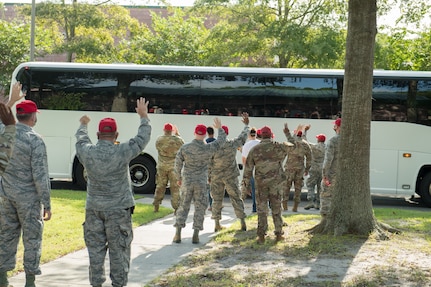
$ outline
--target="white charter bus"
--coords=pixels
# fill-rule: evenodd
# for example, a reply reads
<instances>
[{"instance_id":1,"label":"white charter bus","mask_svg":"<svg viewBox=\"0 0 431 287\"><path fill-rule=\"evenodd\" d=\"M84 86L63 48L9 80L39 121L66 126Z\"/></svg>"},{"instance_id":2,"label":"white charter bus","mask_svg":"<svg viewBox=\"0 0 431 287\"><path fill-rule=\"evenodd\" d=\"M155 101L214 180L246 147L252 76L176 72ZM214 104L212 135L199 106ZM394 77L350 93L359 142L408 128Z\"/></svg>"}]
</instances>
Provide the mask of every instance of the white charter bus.
<instances>
[{"instance_id":1,"label":"white charter bus","mask_svg":"<svg viewBox=\"0 0 431 287\"><path fill-rule=\"evenodd\" d=\"M317 134L324 133L329 138L334 135L332 121L341 111L344 70L204 67L138 65L132 64L103 64L28 62L18 66L13 73L12 84L18 81L22 82L26 98L36 102L40 111L35 129L43 136L47 146L49 170L51 178L70 178L79 186L86 187L85 173L75 154L75 133L79 125L79 118L86 113L91 118L89 133L95 143L98 121L105 117L113 117L118 121L119 141L126 141L136 134L139 122L135 110L136 98L145 97L150 103L150 118L153 129L150 142L143 152L130 163L130 175L136 193L154 192L157 157L155 142L157 136L162 134L163 126L167 121L177 126L186 143L192 140L195 124L212 125L214 116L220 117L223 125L229 126L229 138L235 137L241 132L243 125L239 116L243 111L250 114L250 125L259 128L265 125L270 125L275 134L275 140L284 141L283 126L287 122L292 130L299 124L312 124L307 136L311 143ZM393 71L383 71L375 70L374 74L371 135L370 182L372 194L401 197L419 194L427 206L431 205L431 72ZM238 152L238 163L241 158Z\"/></svg>"}]
</instances>

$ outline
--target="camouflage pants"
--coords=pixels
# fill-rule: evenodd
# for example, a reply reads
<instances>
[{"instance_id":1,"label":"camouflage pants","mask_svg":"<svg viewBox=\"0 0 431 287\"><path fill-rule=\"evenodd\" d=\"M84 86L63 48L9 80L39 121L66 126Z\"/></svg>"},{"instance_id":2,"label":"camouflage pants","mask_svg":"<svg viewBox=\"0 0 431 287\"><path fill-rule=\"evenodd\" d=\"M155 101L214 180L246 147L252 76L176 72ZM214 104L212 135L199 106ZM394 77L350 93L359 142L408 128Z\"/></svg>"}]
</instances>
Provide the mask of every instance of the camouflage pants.
<instances>
[{"instance_id":1,"label":"camouflage pants","mask_svg":"<svg viewBox=\"0 0 431 287\"><path fill-rule=\"evenodd\" d=\"M322 188L321 184L322 180L322 170L318 168L315 169L312 167L309 172L309 177L306 182L307 190L308 190L307 199L318 203L319 201L319 196L321 192ZM317 194L316 191L316 186L317 188Z\"/></svg>"},{"instance_id":2,"label":"camouflage pants","mask_svg":"<svg viewBox=\"0 0 431 287\"><path fill-rule=\"evenodd\" d=\"M156 186L154 198L153 205L160 205L165 196L166 188L168 181L170 185L171 203L172 208L176 210L179 206L179 199L180 195L179 191L179 187L177 183L177 179L174 171L172 168L168 169L164 168L158 168L156 175Z\"/></svg>"},{"instance_id":3,"label":"camouflage pants","mask_svg":"<svg viewBox=\"0 0 431 287\"><path fill-rule=\"evenodd\" d=\"M334 187L336 183L336 177L332 177L334 178L330 179L331 184L330 186L326 186L322 180L322 190L320 194L320 213L323 217L329 215Z\"/></svg>"},{"instance_id":4,"label":"camouflage pants","mask_svg":"<svg viewBox=\"0 0 431 287\"><path fill-rule=\"evenodd\" d=\"M14 269L16 264L16 257L18 245L22 230L22 237L24 248L24 269L27 274L40 275L41 271L39 266L41 254L41 248L43 229L42 206L40 202L24 203L26 202L16 202L0 197L0 272L6 272Z\"/></svg>"},{"instance_id":5,"label":"camouflage pants","mask_svg":"<svg viewBox=\"0 0 431 287\"><path fill-rule=\"evenodd\" d=\"M130 268L131 246L133 238L132 219L130 210L118 209L119 210L100 211L86 210L84 226L84 238L88 251L90 264L89 271L90 285L101 285L106 281L105 270L105 260L106 254L109 248L110 276L113 286L126 286L128 281L128 273Z\"/></svg>"},{"instance_id":6,"label":"camouflage pants","mask_svg":"<svg viewBox=\"0 0 431 287\"><path fill-rule=\"evenodd\" d=\"M282 190L278 184L274 184L275 181L271 183L265 183L263 184L256 181L256 197L258 220L257 235L261 236L265 235L268 228L268 223L267 219L269 210L268 205L268 201L271 208L272 216L273 221L275 229L274 234L276 235L283 234L282 228L283 222L281 214L281 206Z\"/></svg>"},{"instance_id":7,"label":"camouflage pants","mask_svg":"<svg viewBox=\"0 0 431 287\"><path fill-rule=\"evenodd\" d=\"M240 192L238 177L215 177L213 176L211 180L211 186L210 190L211 196L213 200L212 209L212 219L221 220L221 212L225 191L228 193L237 218L245 218L246 216L244 209L244 203L241 197L241 190Z\"/></svg>"},{"instance_id":8,"label":"camouflage pants","mask_svg":"<svg viewBox=\"0 0 431 287\"><path fill-rule=\"evenodd\" d=\"M304 170L302 169L286 169L287 184L283 195L283 201L287 201L289 198L290 189L293 182L294 188L294 202L299 203L301 202L301 197L300 199L303 184L303 180Z\"/></svg>"},{"instance_id":9,"label":"camouflage pants","mask_svg":"<svg viewBox=\"0 0 431 287\"><path fill-rule=\"evenodd\" d=\"M192 200L193 200L195 210L193 218L193 229L203 230L203 225L205 213L206 209L208 205L208 195L206 187L206 180L200 182L183 182L183 183L180 189L180 204L176 214L176 221L174 225L176 227L180 227L184 228L189 213Z\"/></svg>"}]
</instances>

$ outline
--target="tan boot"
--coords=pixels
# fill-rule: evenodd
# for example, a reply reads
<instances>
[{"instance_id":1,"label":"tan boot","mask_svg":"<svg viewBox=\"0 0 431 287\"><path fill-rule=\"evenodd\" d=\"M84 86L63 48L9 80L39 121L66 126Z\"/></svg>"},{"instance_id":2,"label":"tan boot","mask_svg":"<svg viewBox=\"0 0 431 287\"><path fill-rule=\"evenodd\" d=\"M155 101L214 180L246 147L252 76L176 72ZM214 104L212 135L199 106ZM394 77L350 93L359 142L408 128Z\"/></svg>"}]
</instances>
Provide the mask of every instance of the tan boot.
<instances>
[{"instance_id":1,"label":"tan boot","mask_svg":"<svg viewBox=\"0 0 431 287\"><path fill-rule=\"evenodd\" d=\"M159 204L154 204L154 212L159 212Z\"/></svg>"},{"instance_id":2,"label":"tan boot","mask_svg":"<svg viewBox=\"0 0 431 287\"><path fill-rule=\"evenodd\" d=\"M307 204L304 208L305 210L309 210L309 209L314 207L314 203L311 203Z\"/></svg>"},{"instance_id":3,"label":"tan boot","mask_svg":"<svg viewBox=\"0 0 431 287\"><path fill-rule=\"evenodd\" d=\"M225 228L222 226L221 225L219 221L220 220L215 220L215 232L221 231L221 230Z\"/></svg>"},{"instance_id":4,"label":"tan boot","mask_svg":"<svg viewBox=\"0 0 431 287\"><path fill-rule=\"evenodd\" d=\"M176 233L173 239L173 242L176 243L181 243L181 229L182 229L181 227L177 227L176 229Z\"/></svg>"},{"instance_id":5,"label":"tan boot","mask_svg":"<svg viewBox=\"0 0 431 287\"><path fill-rule=\"evenodd\" d=\"M194 244L198 244L199 242L199 229L194 229L194 231L192 239L192 243Z\"/></svg>"},{"instance_id":6,"label":"tan boot","mask_svg":"<svg viewBox=\"0 0 431 287\"><path fill-rule=\"evenodd\" d=\"M276 242L283 241L284 240L284 236L281 234L277 234L276 237Z\"/></svg>"},{"instance_id":7,"label":"tan boot","mask_svg":"<svg viewBox=\"0 0 431 287\"><path fill-rule=\"evenodd\" d=\"M242 231L246 231L247 229L246 223L244 218L242 218L241 221L241 229Z\"/></svg>"},{"instance_id":8,"label":"tan boot","mask_svg":"<svg viewBox=\"0 0 431 287\"><path fill-rule=\"evenodd\" d=\"M283 210L287 211L288 209L287 200L283 200L282 203Z\"/></svg>"},{"instance_id":9,"label":"tan boot","mask_svg":"<svg viewBox=\"0 0 431 287\"><path fill-rule=\"evenodd\" d=\"M297 210L299 203L295 202L293 207L292 210L293 212L297 212Z\"/></svg>"},{"instance_id":10,"label":"tan boot","mask_svg":"<svg viewBox=\"0 0 431 287\"><path fill-rule=\"evenodd\" d=\"M257 238L257 243L260 244L264 244L265 242L265 236L263 235L259 235Z\"/></svg>"}]
</instances>

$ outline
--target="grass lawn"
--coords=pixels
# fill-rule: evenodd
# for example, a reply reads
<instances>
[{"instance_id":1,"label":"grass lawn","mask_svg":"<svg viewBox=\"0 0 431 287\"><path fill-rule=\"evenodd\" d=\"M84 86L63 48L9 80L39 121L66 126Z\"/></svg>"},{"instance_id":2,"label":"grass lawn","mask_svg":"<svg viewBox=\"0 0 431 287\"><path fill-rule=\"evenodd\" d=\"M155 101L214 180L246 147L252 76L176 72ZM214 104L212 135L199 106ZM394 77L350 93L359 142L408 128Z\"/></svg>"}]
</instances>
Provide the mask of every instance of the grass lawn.
<instances>
[{"instance_id":1,"label":"grass lawn","mask_svg":"<svg viewBox=\"0 0 431 287\"><path fill-rule=\"evenodd\" d=\"M51 220L45 222L42 245L42 249L41 264L48 262L72 252L85 248L82 225L85 217L85 206L86 192L73 190L51 190L51 196L52 216ZM152 221L156 219L161 218L173 212L173 210L161 206L158 213L154 213L152 205L137 203L133 217L133 226L137 227ZM10 273L13 274L23 271L23 248L21 240L20 242L17 254L17 261L16 268ZM142 195L136 195L134 199L142 198Z\"/></svg>"}]
</instances>

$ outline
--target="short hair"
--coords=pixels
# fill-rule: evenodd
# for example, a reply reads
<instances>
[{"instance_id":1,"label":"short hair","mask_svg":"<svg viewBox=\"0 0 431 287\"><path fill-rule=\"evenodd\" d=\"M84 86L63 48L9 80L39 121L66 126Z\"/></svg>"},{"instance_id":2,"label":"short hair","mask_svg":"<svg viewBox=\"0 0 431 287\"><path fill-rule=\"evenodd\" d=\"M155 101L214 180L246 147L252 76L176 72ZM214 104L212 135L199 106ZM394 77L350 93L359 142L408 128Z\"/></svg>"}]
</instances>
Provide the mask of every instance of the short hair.
<instances>
[{"instance_id":1,"label":"short hair","mask_svg":"<svg viewBox=\"0 0 431 287\"><path fill-rule=\"evenodd\" d=\"M214 135L214 131L213 127L209 126L206 128L206 130L209 136L210 135Z\"/></svg>"}]
</instances>

